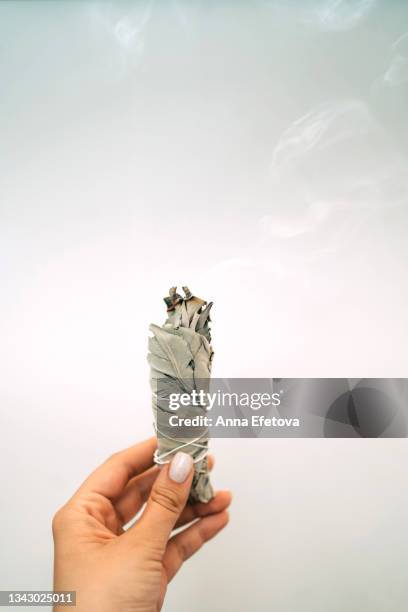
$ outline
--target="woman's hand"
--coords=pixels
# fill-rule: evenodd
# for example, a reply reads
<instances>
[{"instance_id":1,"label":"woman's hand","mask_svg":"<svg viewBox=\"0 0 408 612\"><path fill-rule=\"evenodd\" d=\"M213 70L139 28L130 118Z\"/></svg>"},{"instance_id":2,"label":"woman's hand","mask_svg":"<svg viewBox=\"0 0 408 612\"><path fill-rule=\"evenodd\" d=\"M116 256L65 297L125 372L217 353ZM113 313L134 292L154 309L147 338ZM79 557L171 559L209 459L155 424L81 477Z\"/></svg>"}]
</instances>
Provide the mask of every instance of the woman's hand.
<instances>
[{"instance_id":1,"label":"woman's hand","mask_svg":"<svg viewBox=\"0 0 408 612\"><path fill-rule=\"evenodd\" d=\"M56 514L53 521L53 530L55 546L54 587L56 591L76 591L76 612L156 612L161 609L168 584L185 561L228 523L227 509L232 496L226 491L220 492L207 504L186 505L193 475L193 464L190 456L184 453L177 453L170 464L160 469L152 463L156 442L153 438L115 454L92 473L69 501ZM123 528L137 513L147 501L143 513L133 526L124 532ZM173 529L187 525L196 521L182 531L172 536ZM55 611L62 611L62 607L56 606Z\"/></svg>"}]
</instances>

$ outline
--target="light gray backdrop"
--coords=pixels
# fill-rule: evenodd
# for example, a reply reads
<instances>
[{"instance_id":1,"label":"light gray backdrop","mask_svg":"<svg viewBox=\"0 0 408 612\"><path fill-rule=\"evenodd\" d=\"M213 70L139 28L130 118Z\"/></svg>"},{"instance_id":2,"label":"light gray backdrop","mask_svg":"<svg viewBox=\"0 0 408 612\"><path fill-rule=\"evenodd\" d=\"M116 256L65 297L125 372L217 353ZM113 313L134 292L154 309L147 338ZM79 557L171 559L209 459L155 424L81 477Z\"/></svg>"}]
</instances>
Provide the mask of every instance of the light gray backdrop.
<instances>
[{"instance_id":1,"label":"light gray backdrop","mask_svg":"<svg viewBox=\"0 0 408 612\"><path fill-rule=\"evenodd\" d=\"M172 284L187 284L200 296L214 300L214 375L221 377L320 377L407 376L407 196L408 4L387 0L344 0L215 2L170 0L166 2L0 2L1 167L0 188L0 232L1 588L47 589L50 585L52 561L50 518L93 467L115 451L152 434L146 353L148 323L164 320L162 297ZM170 587L165 610L178 612L220 610L299 612L401 612L407 608L408 447L406 440L214 440L216 486L233 488L234 498L229 528L186 566Z\"/></svg>"}]
</instances>

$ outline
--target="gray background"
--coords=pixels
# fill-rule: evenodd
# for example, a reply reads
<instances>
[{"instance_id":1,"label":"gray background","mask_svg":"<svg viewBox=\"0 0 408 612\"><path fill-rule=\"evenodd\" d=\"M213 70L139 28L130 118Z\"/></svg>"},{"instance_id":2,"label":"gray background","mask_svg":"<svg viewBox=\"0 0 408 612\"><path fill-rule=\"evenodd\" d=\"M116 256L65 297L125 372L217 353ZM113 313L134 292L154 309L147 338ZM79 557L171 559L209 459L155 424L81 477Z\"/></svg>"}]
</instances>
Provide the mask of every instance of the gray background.
<instances>
[{"instance_id":1,"label":"gray background","mask_svg":"<svg viewBox=\"0 0 408 612\"><path fill-rule=\"evenodd\" d=\"M162 297L172 284L188 284L199 296L214 300L215 377L407 377L407 160L408 6L403 1L348 0L211 2L170 0L166 2L1 2L0 11L1 136L0 141L0 261L1 559L1 588L49 589L52 563L50 518L92 468L116 450L152 434L146 354L148 323L164 321ZM229 528L186 566L170 587L165 610L181 612L215 610L278 610L282 612L401 612L407 608L407 444L405 440L214 440L216 486L232 488L235 497Z\"/></svg>"}]
</instances>

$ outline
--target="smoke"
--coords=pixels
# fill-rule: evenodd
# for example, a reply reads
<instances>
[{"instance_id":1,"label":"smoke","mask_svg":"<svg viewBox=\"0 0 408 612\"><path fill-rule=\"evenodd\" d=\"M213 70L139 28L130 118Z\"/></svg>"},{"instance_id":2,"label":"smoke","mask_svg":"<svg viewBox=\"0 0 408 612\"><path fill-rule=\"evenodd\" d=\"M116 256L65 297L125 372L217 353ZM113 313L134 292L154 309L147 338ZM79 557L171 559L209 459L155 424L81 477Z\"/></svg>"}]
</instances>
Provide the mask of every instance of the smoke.
<instances>
[{"instance_id":1,"label":"smoke","mask_svg":"<svg viewBox=\"0 0 408 612\"><path fill-rule=\"evenodd\" d=\"M393 137L399 148L408 155L407 141L408 131L407 124L404 120L407 107L408 83L408 32L404 32L400 37L390 44L388 55L384 62L382 69L378 71L378 76L373 82L370 91L370 100L377 113L381 118L388 131Z\"/></svg>"},{"instance_id":2,"label":"smoke","mask_svg":"<svg viewBox=\"0 0 408 612\"><path fill-rule=\"evenodd\" d=\"M319 3L314 9L307 14L306 21L316 25L323 30L334 31L345 31L350 30L360 24L361 21L368 16L376 3L376 0L330 0L328 1Z\"/></svg>"},{"instance_id":3,"label":"smoke","mask_svg":"<svg viewBox=\"0 0 408 612\"><path fill-rule=\"evenodd\" d=\"M202 4L201 0L172 0L171 4L174 10L175 15L178 22L181 27L186 28L190 28L197 19L202 8Z\"/></svg>"},{"instance_id":4,"label":"smoke","mask_svg":"<svg viewBox=\"0 0 408 612\"><path fill-rule=\"evenodd\" d=\"M392 47L392 52L393 52L390 64L383 77L383 84L390 87L397 87L408 83L408 32L407 32L396 40Z\"/></svg>"},{"instance_id":5,"label":"smoke","mask_svg":"<svg viewBox=\"0 0 408 612\"><path fill-rule=\"evenodd\" d=\"M260 219L261 234L285 239L292 238L324 228L327 239L334 245L340 246L345 233L349 234L351 228L357 228L380 211L406 201L407 193L406 163L394 147L366 104L356 99L338 101L319 106L294 121L282 134L273 150L270 170L272 211ZM333 241L334 234L338 238ZM344 232L339 231L344 226Z\"/></svg>"},{"instance_id":6,"label":"smoke","mask_svg":"<svg viewBox=\"0 0 408 612\"><path fill-rule=\"evenodd\" d=\"M370 14L377 3L377 0L313 0L309 2L305 0L258 0L259 4L273 13L275 19L285 19L288 23L292 22L294 18L299 22L305 25L311 26L322 31L341 32L345 32L353 29L361 24Z\"/></svg>"},{"instance_id":7,"label":"smoke","mask_svg":"<svg viewBox=\"0 0 408 612\"><path fill-rule=\"evenodd\" d=\"M129 69L136 67L141 63L145 52L147 29L152 16L153 0L145 0L140 2L124 5L106 2L93 4L91 8L91 20L96 30L101 31L107 36L115 53L113 58L116 62L116 67L120 76L125 75Z\"/></svg>"},{"instance_id":8,"label":"smoke","mask_svg":"<svg viewBox=\"0 0 408 612\"><path fill-rule=\"evenodd\" d=\"M352 100L346 100L322 105L294 121L292 125L284 131L273 152L271 168L272 173L278 173L288 166L307 156L311 150L321 151L350 138L365 134L369 128L370 120L364 106L360 101Z\"/></svg>"}]
</instances>

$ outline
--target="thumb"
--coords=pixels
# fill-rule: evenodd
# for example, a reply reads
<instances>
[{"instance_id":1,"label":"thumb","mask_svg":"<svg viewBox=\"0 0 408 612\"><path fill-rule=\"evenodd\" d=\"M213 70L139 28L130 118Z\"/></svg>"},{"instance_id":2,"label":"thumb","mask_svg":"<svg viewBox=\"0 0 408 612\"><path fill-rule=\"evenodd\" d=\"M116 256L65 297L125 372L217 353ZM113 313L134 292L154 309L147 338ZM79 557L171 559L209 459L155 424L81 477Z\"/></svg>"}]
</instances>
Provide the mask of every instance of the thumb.
<instances>
[{"instance_id":1,"label":"thumb","mask_svg":"<svg viewBox=\"0 0 408 612\"><path fill-rule=\"evenodd\" d=\"M192 457L184 452L176 452L170 464L166 464L158 476L153 486L144 512L138 524L139 536L157 546L164 551L171 533L180 515L186 504L190 490L194 472Z\"/></svg>"}]
</instances>

